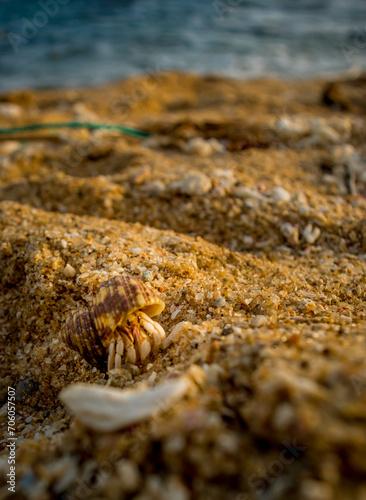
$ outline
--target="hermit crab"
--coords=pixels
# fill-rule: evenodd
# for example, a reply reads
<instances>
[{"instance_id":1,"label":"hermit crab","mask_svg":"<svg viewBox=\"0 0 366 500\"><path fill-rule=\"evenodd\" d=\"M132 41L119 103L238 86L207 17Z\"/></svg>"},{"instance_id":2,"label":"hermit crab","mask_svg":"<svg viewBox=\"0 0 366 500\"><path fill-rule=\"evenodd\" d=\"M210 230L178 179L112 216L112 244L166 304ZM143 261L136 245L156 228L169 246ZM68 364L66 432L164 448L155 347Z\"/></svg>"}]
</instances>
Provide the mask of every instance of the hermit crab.
<instances>
[{"instance_id":1,"label":"hermit crab","mask_svg":"<svg viewBox=\"0 0 366 500\"><path fill-rule=\"evenodd\" d=\"M131 364L143 361L149 356L151 349L157 349L165 338L165 331L159 324L150 318L163 312L165 305L154 290L138 279L128 275L114 277L102 283L93 299L90 307L79 309L74 312L67 321L61 332L62 339L68 346L76 351L92 365L105 369L120 368L124 359Z\"/></svg>"}]
</instances>

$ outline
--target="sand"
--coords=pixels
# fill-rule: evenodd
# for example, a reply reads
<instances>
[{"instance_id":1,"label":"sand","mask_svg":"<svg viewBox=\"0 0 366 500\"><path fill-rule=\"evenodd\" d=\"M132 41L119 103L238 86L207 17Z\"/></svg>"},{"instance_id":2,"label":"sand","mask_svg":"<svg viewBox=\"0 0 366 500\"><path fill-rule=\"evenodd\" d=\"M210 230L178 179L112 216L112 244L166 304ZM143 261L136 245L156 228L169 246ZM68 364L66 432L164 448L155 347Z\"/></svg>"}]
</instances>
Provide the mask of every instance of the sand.
<instances>
[{"instance_id":1,"label":"sand","mask_svg":"<svg viewBox=\"0 0 366 500\"><path fill-rule=\"evenodd\" d=\"M134 78L94 89L47 91L19 91L0 95L0 127L74 120L122 124L152 133L145 140L108 132L68 129L0 136L1 352L1 424L4 434L0 459L1 481L0 498L31 499L70 498L158 500L219 499L234 500L295 498L301 500L366 499L366 342L366 259L365 80L290 82L267 80L245 82L173 73ZM139 366L126 365L106 375L62 343L59 332L72 311L89 304L102 281L124 272L139 278L159 292L167 307L156 319L169 334L179 322L183 324L170 344ZM127 389L153 387L181 376L190 377L193 389L181 400L141 423L110 433L97 432L80 423L59 400L60 390L78 381ZM16 389L16 494L8 491L7 387Z\"/></svg>"}]
</instances>

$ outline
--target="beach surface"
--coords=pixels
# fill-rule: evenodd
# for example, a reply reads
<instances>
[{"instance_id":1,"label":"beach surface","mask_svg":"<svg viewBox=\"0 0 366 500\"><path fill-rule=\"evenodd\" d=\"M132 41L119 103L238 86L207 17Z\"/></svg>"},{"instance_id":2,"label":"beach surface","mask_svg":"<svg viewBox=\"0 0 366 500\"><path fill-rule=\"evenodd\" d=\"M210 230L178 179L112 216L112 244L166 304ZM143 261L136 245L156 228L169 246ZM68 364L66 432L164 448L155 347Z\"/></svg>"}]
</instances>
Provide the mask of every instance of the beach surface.
<instances>
[{"instance_id":1,"label":"beach surface","mask_svg":"<svg viewBox=\"0 0 366 500\"><path fill-rule=\"evenodd\" d=\"M134 137L107 130L59 129L0 135L0 312L1 349L0 420L4 435L0 460L2 483L0 498L33 499L69 498L159 500L242 500L295 498L299 500L366 500L366 145L366 79L295 81L258 80L242 81L183 73L167 73L137 77L96 88L40 91L21 90L0 94L0 127L73 121L123 125L147 132L148 137ZM107 374L92 366L62 342L60 332L71 312L89 305L101 282L121 273L135 276L157 291L167 306L157 318L171 340L145 363L132 366L127 363ZM191 384L181 399L133 425L105 433L84 424L66 409L58 396L65 387L78 382L142 391L182 378ZM9 491L8 387L16 392L16 493Z\"/></svg>"}]
</instances>

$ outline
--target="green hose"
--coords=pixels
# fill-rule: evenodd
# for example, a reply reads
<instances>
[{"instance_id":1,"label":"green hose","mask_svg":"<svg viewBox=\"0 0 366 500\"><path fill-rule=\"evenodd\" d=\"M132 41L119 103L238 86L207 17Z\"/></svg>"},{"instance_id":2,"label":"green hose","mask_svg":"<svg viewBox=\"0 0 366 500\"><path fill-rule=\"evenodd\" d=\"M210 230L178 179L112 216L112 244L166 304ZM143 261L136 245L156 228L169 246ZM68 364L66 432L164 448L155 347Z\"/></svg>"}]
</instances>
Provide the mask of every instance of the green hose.
<instances>
[{"instance_id":1,"label":"green hose","mask_svg":"<svg viewBox=\"0 0 366 500\"><path fill-rule=\"evenodd\" d=\"M98 130L102 129L115 131L126 134L139 137L147 137L151 134L140 130L118 125L101 124L85 122L80 122L74 121L76 122L52 123L46 123L32 124L23 126L6 128L0 128L0 134L10 134L20 132L39 130L45 129L68 128L86 128L92 130Z\"/></svg>"}]
</instances>

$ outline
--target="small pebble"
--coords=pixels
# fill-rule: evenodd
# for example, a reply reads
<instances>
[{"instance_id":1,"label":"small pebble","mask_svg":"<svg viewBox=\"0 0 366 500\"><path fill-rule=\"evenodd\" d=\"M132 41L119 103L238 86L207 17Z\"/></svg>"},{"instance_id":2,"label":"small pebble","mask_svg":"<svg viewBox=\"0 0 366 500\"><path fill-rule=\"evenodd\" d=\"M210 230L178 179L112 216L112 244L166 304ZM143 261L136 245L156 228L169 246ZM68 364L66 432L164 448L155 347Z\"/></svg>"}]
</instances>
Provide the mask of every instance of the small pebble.
<instances>
[{"instance_id":1,"label":"small pebble","mask_svg":"<svg viewBox=\"0 0 366 500\"><path fill-rule=\"evenodd\" d=\"M27 435L28 434L34 430L34 426L30 424L31 425L26 425L22 432L23 435Z\"/></svg>"},{"instance_id":2,"label":"small pebble","mask_svg":"<svg viewBox=\"0 0 366 500\"><path fill-rule=\"evenodd\" d=\"M212 173L212 177L217 180L220 186L231 186L235 181L235 177L233 171L229 169L214 169Z\"/></svg>"},{"instance_id":3,"label":"small pebble","mask_svg":"<svg viewBox=\"0 0 366 500\"><path fill-rule=\"evenodd\" d=\"M205 156L209 156L215 153L221 153L225 151L224 147L217 139L213 138L206 140L200 137L196 137L191 139L184 145L183 150L190 154L204 157Z\"/></svg>"},{"instance_id":4,"label":"small pebble","mask_svg":"<svg viewBox=\"0 0 366 500\"><path fill-rule=\"evenodd\" d=\"M213 154L214 153L222 153L226 150L224 145L215 138L210 138L209 140L208 138L208 142L211 146Z\"/></svg>"},{"instance_id":5,"label":"small pebble","mask_svg":"<svg viewBox=\"0 0 366 500\"><path fill-rule=\"evenodd\" d=\"M171 315L171 319L175 319L177 316L181 311L179 308L178 310L174 311Z\"/></svg>"},{"instance_id":6,"label":"small pebble","mask_svg":"<svg viewBox=\"0 0 366 500\"><path fill-rule=\"evenodd\" d=\"M338 132L333 128L327 124L324 120L319 119L315 119L312 124L313 126L313 131L315 143L321 145L325 145L330 143L333 144L340 142L340 136Z\"/></svg>"},{"instance_id":7,"label":"small pebble","mask_svg":"<svg viewBox=\"0 0 366 500\"><path fill-rule=\"evenodd\" d=\"M316 308L316 303L310 299L305 298L303 299L302 299L299 305L299 309L306 312L307 311L314 311Z\"/></svg>"},{"instance_id":8,"label":"small pebble","mask_svg":"<svg viewBox=\"0 0 366 500\"><path fill-rule=\"evenodd\" d=\"M81 102L77 102L72 106L72 110L74 114L76 120L85 121L96 121L98 120L98 116L91 110L88 107L85 103Z\"/></svg>"},{"instance_id":9,"label":"small pebble","mask_svg":"<svg viewBox=\"0 0 366 500\"><path fill-rule=\"evenodd\" d=\"M314 227L309 223L305 228L303 231L302 235L307 242L307 243L312 244L318 239L321 233L321 231L318 227Z\"/></svg>"},{"instance_id":10,"label":"small pebble","mask_svg":"<svg viewBox=\"0 0 366 500\"><path fill-rule=\"evenodd\" d=\"M185 152L186 152L193 155L204 156L208 156L212 154L212 148L210 144L202 138L200 137L196 137L191 139L185 144L183 148Z\"/></svg>"},{"instance_id":11,"label":"small pebble","mask_svg":"<svg viewBox=\"0 0 366 500\"><path fill-rule=\"evenodd\" d=\"M351 164L355 162L355 160L359 160L359 157L353 145L349 144L338 145L333 147L331 152L334 163L340 165Z\"/></svg>"},{"instance_id":12,"label":"small pebble","mask_svg":"<svg viewBox=\"0 0 366 500\"><path fill-rule=\"evenodd\" d=\"M259 193L254 190L247 187L242 186L235 189L234 194L233 192L234 195L244 199L254 199L259 201L268 202L268 198Z\"/></svg>"},{"instance_id":13,"label":"small pebble","mask_svg":"<svg viewBox=\"0 0 366 500\"><path fill-rule=\"evenodd\" d=\"M139 185L143 183L151 174L151 170L150 167L146 166L144 167L143 167L136 172L132 179L132 181L135 185Z\"/></svg>"},{"instance_id":14,"label":"small pebble","mask_svg":"<svg viewBox=\"0 0 366 500\"><path fill-rule=\"evenodd\" d=\"M255 241L253 237L248 235L244 235L242 238L242 241L245 246L246 247L250 247L254 245Z\"/></svg>"},{"instance_id":15,"label":"small pebble","mask_svg":"<svg viewBox=\"0 0 366 500\"><path fill-rule=\"evenodd\" d=\"M225 298L221 297L216 300L215 301L215 307L220 308L225 306L226 305L226 301Z\"/></svg>"},{"instance_id":16,"label":"small pebble","mask_svg":"<svg viewBox=\"0 0 366 500\"><path fill-rule=\"evenodd\" d=\"M233 329L232 325L225 325L225 326L222 331L221 333L224 337L225 336L229 335L233 333Z\"/></svg>"},{"instance_id":17,"label":"small pebble","mask_svg":"<svg viewBox=\"0 0 366 500\"><path fill-rule=\"evenodd\" d=\"M283 235L287 241L290 245L295 246L298 244L299 240L299 233L298 228L289 223L284 223L281 227L281 231Z\"/></svg>"},{"instance_id":18,"label":"small pebble","mask_svg":"<svg viewBox=\"0 0 366 500\"><path fill-rule=\"evenodd\" d=\"M284 138L288 138L296 136L303 135L309 132L309 124L303 119L298 117L290 116L281 116L276 122L274 127L277 133Z\"/></svg>"},{"instance_id":19,"label":"small pebble","mask_svg":"<svg viewBox=\"0 0 366 500\"><path fill-rule=\"evenodd\" d=\"M164 443L164 451L168 453L169 454L173 454L180 453L184 448L185 444L185 440L183 436L179 434L172 435L167 437L166 441Z\"/></svg>"},{"instance_id":20,"label":"small pebble","mask_svg":"<svg viewBox=\"0 0 366 500\"><path fill-rule=\"evenodd\" d=\"M287 202L291 200L291 195L288 191L283 188L279 186L274 188L273 188L270 194L271 194L271 198L276 202L282 201Z\"/></svg>"},{"instance_id":21,"label":"small pebble","mask_svg":"<svg viewBox=\"0 0 366 500\"><path fill-rule=\"evenodd\" d=\"M274 426L278 429L283 431L287 429L294 421L296 416L293 406L289 403L283 403L278 406L275 411L272 418Z\"/></svg>"},{"instance_id":22,"label":"small pebble","mask_svg":"<svg viewBox=\"0 0 366 500\"><path fill-rule=\"evenodd\" d=\"M334 498L333 493L333 489L330 484L320 481L309 479L305 479L301 484L300 490L301 498L303 500L330 500Z\"/></svg>"},{"instance_id":23,"label":"small pebble","mask_svg":"<svg viewBox=\"0 0 366 500\"><path fill-rule=\"evenodd\" d=\"M154 276L154 275L152 271L146 271L144 272L142 277L143 281L148 282L153 280Z\"/></svg>"},{"instance_id":24,"label":"small pebble","mask_svg":"<svg viewBox=\"0 0 366 500\"><path fill-rule=\"evenodd\" d=\"M189 367L187 373L190 377L199 387L203 388L205 384L207 377L207 375L205 371L202 367L195 364L194 364Z\"/></svg>"},{"instance_id":25,"label":"small pebble","mask_svg":"<svg viewBox=\"0 0 366 500\"><path fill-rule=\"evenodd\" d=\"M259 328L259 327L267 325L269 321L268 322L268 318L264 315L258 315L251 321L250 325L253 327Z\"/></svg>"},{"instance_id":26,"label":"small pebble","mask_svg":"<svg viewBox=\"0 0 366 500\"><path fill-rule=\"evenodd\" d=\"M150 196L155 197L162 195L166 190L166 187L164 183L160 181L154 181L143 185L142 189Z\"/></svg>"},{"instance_id":27,"label":"small pebble","mask_svg":"<svg viewBox=\"0 0 366 500\"><path fill-rule=\"evenodd\" d=\"M156 379L157 375L156 371L153 371L150 375L147 380L149 383L153 383Z\"/></svg>"},{"instance_id":28,"label":"small pebble","mask_svg":"<svg viewBox=\"0 0 366 500\"><path fill-rule=\"evenodd\" d=\"M70 264L66 264L66 265L63 271L64 275L68 278L71 278L75 276L76 275L76 271L75 270Z\"/></svg>"},{"instance_id":29,"label":"small pebble","mask_svg":"<svg viewBox=\"0 0 366 500\"><path fill-rule=\"evenodd\" d=\"M171 184L170 187L171 190L182 194L193 196L197 196L206 194L210 190L212 186L211 181L206 175L200 172L192 172L183 178L183 179Z\"/></svg>"},{"instance_id":30,"label":"small pebble","mask_svg":"<svg viewBox=\"0 0 366 500\"><path fill-rule=\"evenodd\" d=\"M128 492L132 492L136 490L139 486L141 481L141 474L137 465L137 464L130 460L123 459L115 464L115 468L117 472L119 478L123 486L124 491Z\"/></svg>"}]
</instances>

